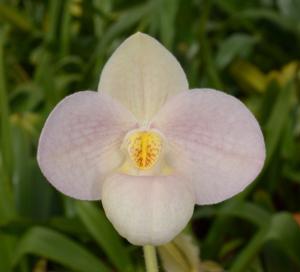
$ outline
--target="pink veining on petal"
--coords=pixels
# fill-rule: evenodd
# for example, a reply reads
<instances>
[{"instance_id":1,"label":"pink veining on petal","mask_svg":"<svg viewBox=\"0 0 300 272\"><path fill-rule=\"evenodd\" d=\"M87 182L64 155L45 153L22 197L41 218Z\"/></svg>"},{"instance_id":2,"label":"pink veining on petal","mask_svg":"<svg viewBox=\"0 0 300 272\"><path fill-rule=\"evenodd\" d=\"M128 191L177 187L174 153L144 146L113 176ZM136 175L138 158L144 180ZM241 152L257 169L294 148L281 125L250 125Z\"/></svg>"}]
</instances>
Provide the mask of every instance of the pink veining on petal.
<instances>
[{"instance_id":1,"label":"pink veining on petal","mask_svg":"<svg viewBox=\"0 0 300 272\"><path fill-rule=\"evenodd\" d=\"M249 110L237 99L229 95L218 91L207 89L200 89L186 92L178 95L164 107L154 120L152 125L162 131L166 137L170 145L170 149L173 154L170 163L177 169L183 172L193 180L195 189L197 192L197 204L207 204L219 202L230 197L243 190L259 173L263 165L265 157L265 149L263 136L259 126L256 120Z\"/></svg>"},{"instance_id":2,"label":"pink veining on petal","mask_svg":"<svg viewBox=\"0 0 300 272\"><path fill-rule=\"evenodd\" d=\"M192 215L195 202L195 195L193 191L181 175L155 176L132 176L124 174L116 174L111 176L104 182L102 194L102 203L107 216L119 233L132 243L138 245L143 245L147 244L158 245L166 243L175 237L187 224Z\"/></svg>"},{"instance_id":3,"label":"pink veining on petal","mask_svg":"<svg viewBox=\"0 0 300 272\"><path fill-rule=\"evenodd\" d=\"M86 91L76 93L68 97L58 104L47 119L40 138L38 150L38 161L43 173L47 178L57 189L70 196L81 199L100 199L101 189L102 183L107 174L121 164L123 157L120 151L120 146L124 136L128 130L136 127L136 122L133 116L129 112L116 102L112 100L109 96L90 91Z\"/></svg>"}]
</instances>

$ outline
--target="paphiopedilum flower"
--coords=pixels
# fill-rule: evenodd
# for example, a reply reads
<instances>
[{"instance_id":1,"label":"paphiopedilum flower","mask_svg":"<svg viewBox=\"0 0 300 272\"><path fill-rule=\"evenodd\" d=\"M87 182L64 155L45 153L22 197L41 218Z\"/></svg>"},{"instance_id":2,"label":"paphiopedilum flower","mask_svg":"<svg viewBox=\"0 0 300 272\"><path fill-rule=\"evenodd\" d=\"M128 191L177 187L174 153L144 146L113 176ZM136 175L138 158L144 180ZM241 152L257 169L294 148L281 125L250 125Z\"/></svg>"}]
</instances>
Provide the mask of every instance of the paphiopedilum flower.
<instances>
[{"instance_id":1,"label":"paphiopedilum flower","mask_svg":"<svg viewBox=\"0 0 300 272\"><path fill-rule=\"evenodd\" d=\"M90 91L78 92L67 97L57 105L46 121L40 139L38 150L38 161L43 173L53 186L65 194L74 198L85 200L101 200L107 216L119 233L133 244L140 245L149 244L156 245L166 243L176 236L187 224L192 215L195 204L210 204L220 202L242 191L258 174L263 166L265 151L263 136L256 120L249 110L237 99L225 93L211 89L200 89L188 90L188 84L185 74L176 59L156 40L145 34L137 33L126 40L114 53L105 66L101 74L98 92Z\"/></svg>"}]
</instances>

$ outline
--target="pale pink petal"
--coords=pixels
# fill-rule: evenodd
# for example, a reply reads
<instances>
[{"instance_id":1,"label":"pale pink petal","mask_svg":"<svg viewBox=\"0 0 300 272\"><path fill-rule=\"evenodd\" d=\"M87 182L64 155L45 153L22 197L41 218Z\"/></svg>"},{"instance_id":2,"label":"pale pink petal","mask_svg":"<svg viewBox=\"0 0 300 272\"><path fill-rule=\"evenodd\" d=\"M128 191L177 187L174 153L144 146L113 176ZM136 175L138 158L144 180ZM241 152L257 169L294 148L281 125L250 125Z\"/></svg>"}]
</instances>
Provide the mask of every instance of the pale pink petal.
<instances>
[{"instance_id":1,"label":"pale pink petal","mask_svg":"<svg viewBox=\"0 0 300 272\"><path fill-rule=\"evenodd\" d=\"M134 127L136 122L132 115L120 105L104 94L90 91L84 91L73 94L67 97L57 105L48 118L42 131L39 142L38 151L38 162L43 173L50 183L60 191L69 196L80 199L93 200L100 199L102 182L107 174L112 170L119 166L122 161L122 156L120 152L120 146L124 136L128 130Z\"/></svg>"},{"instance_id":2,"label":"pale pink petal","mask_svg":"<svg viewBox=\"0 0 300 272\"><path fill-rule=\"evenodd\" d=\"M140 33L136 33L123 42L107 62L101 74L98 90L107 93L120 102L130 110L141 123L145 123L150 120L167 100L168 98L177 93L188 89L188 83L185 74L180 65L173 55L156 40L148 35Z\"/></svg>"},{"instance_id":3,"label":"pale pink petal","mask_svg":"<svg viewBox=\"0 0 300 272\"><path fill-rule=\"evenodd\" d=\"M134 245L143 245L148 244L157 245L166 243L173 239L187 224L192 215L195 201L194 193L190 189L187 182L179 176L133 176L122 174L115 174L107 179L104 183L102 190L102 203L107 216L119 233Z\"/></svg>"},{"instance_id":4,"label":"pale pink petal","mask_svg":"<svg viewBox=\"0 0 300 272\"><path fill-rule=\"evenodd\" d=\"M178 95L165 105L153 122L152 127L159 129L165 135L171 151L169 164L192 179L197 195L197 204L209 204L222 201L242 191L260 173L265 157L265 147L262 132L255 118L242 102L230 95L212 89L200 89L186 92Z\"/></svg>"}]
</instances>

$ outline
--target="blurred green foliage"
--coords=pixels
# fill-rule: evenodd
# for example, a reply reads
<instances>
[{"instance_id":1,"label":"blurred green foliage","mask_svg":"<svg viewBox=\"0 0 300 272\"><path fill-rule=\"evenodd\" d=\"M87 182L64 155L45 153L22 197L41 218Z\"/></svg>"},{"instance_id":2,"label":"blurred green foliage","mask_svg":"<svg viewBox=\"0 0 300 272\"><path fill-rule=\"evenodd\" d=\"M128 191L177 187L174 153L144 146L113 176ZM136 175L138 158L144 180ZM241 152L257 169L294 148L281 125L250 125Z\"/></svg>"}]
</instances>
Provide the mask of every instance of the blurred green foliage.
<instances>
[{"instance_id":1,"label":"blurred green foliage","mask_svg":"<svg viewBox=\"0 0 300 272\"><path fill-rule=\"evenodd\" d=\"M299 86L300 28L300 0L251 0L247 1L229 0L150 0L146 1L104 0L0 0L0 271L83 271L143 271L142 252L119 237L105 217L99 203L89 203L74 201L55 191L42 176L36 162L36 147L41 128L47 116L56 103L68 94L78 90L95 89L103 65L116 47L127 37L137 31L145 32L157 38L178 57L188 76L191 87L208 87L220 89L242 99L257 117L263 129L267 147L267 160L263 171L256 181L244 192L236 197L218 205L197 207L191 223L191 228L201 248L201 258L214 260L230 271L240 272L261 271L281 272L286 271L300 271L300 122Z\"/></svg>"}]
</instances>

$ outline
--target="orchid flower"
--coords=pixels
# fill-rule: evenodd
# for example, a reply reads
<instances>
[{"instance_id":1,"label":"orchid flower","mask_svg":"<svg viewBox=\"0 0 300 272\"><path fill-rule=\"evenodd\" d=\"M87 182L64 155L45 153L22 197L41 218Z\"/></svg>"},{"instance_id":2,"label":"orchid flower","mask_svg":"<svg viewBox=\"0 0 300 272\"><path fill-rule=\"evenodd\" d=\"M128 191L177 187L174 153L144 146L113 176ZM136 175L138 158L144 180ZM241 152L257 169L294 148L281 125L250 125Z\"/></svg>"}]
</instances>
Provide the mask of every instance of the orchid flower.
<instances>
[{"instance_id":1,"label":"orchid flower","mask_svg":"<svg viewBox=\"0 0 300 272\"><path fill-rule=\"evenodd\" d=\"M213 204L229 198L242 191L259 173L265 160L265 147L262 132L255 118L242 102L232 96L213 89L199 89L189 90L185 73L176 59L155 39L145 34L137 33L124 41L107 62L101 74L98 91L81 91L67 97L58 104L49 116L42 131L38 148L38 161L43 174L56 189L73 198L84 200L101 200L106 215L121 236L136 245L159 245L169 242L186 226L193 213L194 205Z\"/></svg>"}]
</instances>

